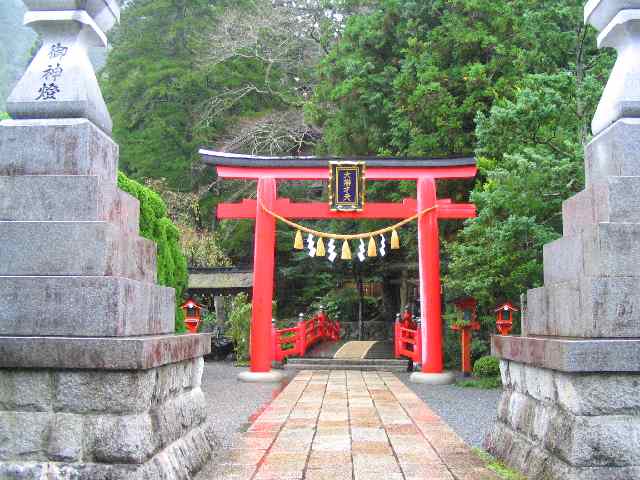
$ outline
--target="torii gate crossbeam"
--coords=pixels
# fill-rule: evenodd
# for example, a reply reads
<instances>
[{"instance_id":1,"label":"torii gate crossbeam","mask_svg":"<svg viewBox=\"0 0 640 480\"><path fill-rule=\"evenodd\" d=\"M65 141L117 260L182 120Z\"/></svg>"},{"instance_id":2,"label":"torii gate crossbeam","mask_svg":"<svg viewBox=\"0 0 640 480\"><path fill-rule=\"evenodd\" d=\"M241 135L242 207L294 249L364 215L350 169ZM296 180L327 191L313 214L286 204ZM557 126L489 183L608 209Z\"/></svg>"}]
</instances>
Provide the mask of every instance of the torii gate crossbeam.
<instances>
[{"instance_id":1,"label":"torii gate crossbeam","mask_svg":"<svg viewBox=\"0 0 640 480\"><path fill-rule=\"evenodd\" d=\"M257 180L257 200L244 199L240 204L218 204L217 215L218 219L255 219L253 291L253 308L251 330L251 372L258 374L270 372L272 360L271 336L272 303L274 287L276 220L261 208L261 204L282 216L291 219L403 219L434 206L439 207L418 219L418 237L420 284L422 353L421 372L437 374L443 372L439 235L438 220L471 218L477 214L474 204L455 204L449 199L438 199L436 193L436 180L474 178L477 172L474 158L445 159L415 159L381 158L367 159L366 180L415 180L417 184L417 199L406 199L401 203L367 203L362 212L335 212L330 210L328 204L316 202L298 203L277 196L277 180L321 180L329 178L328 161L337 159L310 157L261 157L231 154L200 150L204 163L215 166L219 178Z\"/></svg>"}]
</instances>

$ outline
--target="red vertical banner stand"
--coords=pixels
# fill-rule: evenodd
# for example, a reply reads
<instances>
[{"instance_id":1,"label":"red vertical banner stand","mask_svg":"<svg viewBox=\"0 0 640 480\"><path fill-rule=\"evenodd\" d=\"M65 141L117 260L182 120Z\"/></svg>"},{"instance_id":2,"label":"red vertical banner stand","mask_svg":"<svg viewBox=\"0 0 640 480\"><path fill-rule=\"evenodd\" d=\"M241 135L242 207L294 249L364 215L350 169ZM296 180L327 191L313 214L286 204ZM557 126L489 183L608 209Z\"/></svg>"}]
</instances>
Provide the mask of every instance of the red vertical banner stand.
<instances>
[{"instance_id":1,"label":"red vertical banner stand","mask_svg":"<svg viewBox=\"0 0 640 480\"><path fill-rule=\"evenodd\" d=\"M440 267L438 212L435 210L420 217L418 221L419 260L420 282L421 322L421 361L423 373L443 373L442 334ZM417 184L417 210L422 211L436 205L436 184L434 179L429 177L419 177Z\"/></svg>"},{"instance_id":2,"label":"red vertical banner stand","mask_svg":"<svg viewBox=\"0 0 640 480\"><path fill-rule=\"evenodd\" d=\"M275 219L261 208L263 203L265 207L273 209L276 197L276 181L272 178L261 178L258 180L256 210L254 258L253 287L250 360L250 371L256 373L270 372L271 368L272 354L271 338L272 320L272 304L274 285L275 251Z\"/></svg>"}]
</instances>

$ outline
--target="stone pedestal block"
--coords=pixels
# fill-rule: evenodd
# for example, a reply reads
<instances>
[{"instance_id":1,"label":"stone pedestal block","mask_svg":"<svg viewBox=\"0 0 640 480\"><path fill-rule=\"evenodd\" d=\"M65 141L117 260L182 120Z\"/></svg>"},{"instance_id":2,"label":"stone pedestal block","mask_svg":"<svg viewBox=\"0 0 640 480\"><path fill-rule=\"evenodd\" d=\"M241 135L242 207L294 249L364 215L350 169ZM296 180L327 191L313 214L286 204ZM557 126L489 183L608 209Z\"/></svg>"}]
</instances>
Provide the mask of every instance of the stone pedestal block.
<instances>
[{"instance_id":1,"label":"stone pedestal block","mask_svg":"<svg viewBox=\"0 0 640 480\"><path fill-rule=\"evenodd\" d=\"M112 182L101 181L97 176L63 175L27 175L23 176L0 176L0 192L4 192L0 199L0 221L22 221L93 222L100 221L109 222L124 233L137 235L139 231L139 203L137 199L115 187Z\"/></svg>"},{"instance_id":2,"label":"stone pedestal block","mask_svg":"<svg viewBox=\"0 0 640 480\"><path fill-rule=\"evenodd\" d=\"M5 176L28 175L93 175L110 182L115 183L117 171L118 147L113 140L89 121L84 119L43 119L39 120L7 120L0 122L0 175Z\"/></svg>"},{"instance_id":3,"label":"stone pedestal block","mask_svg":"<svg viewBox=\"0 0 640 480\"><path fill-rule=\"evenodd\" d=\"M4 245L0 252L0 276L14 275L27 276L40 274L44 272L53 276L117 276L150 283L156 283L156 244L152 241L136 236L124 234L117 227L105 222L0 222L0 244Z\"/></svg>"},{"instance_id":4,"label":"stone pedestal block","mask_svg":"<svg viewBox=\"0 0 640 480\"><path fill-rule=\"evenodd\" d=\"M598 223L594 225L587 226L580 232L570 237L566 236L544 246L544 280L546 285L557 283L577 280L582 277L625 277L640 276L640 244L637 240L640 236L640 223Z\"/></svg>"},{"instance_id":5,"label":"stone pedestal block","mask_svg":"<svg viewBox=\"0 0 640 480\"><path fill-rule=\"evenodd\" d=\"M0 276L0 335L53 335L86 337L99 336L123 336L171 333L175 328L175 293L173 289L147 283L115 277L61 276L54 277L32 276Z\"/></svg>"},{"instance_id":6,"label":"stone pedestal block","mask_svg":"<svg viewBox=\"0 0 640 480\"><path fill-rule=\"evenodd\" d=\"M121 480L138 479L190 479L208 459L216 441L206 421L206 406L200 383L203 366L203 358L188 358L177 362L145 370L115 371L98 370L0 369L0 477L7 480L48 478L101 479Z\"/></svg>"},{"instance_id":7,"label":"stone pedestal block","mask_svg":"<svg viewBox=\"0 0 640 480\"><path fill-rule=\"evenodd\" d=\"M583 277L576 281L556 283L529 291L527 297L527 314L522 323L523 335L553 335L569 337L594 338L621 337L636 337L640 328L640 277Z\"/></svg>"},{"instance_id":8,"label":"stone pedestal block","mask_svg":"<svg viewBox=\"0 0 640 480\"><path fill-rule=\"evenodd\" d=\"M563 202L563 236L571 237L587 229L592 229L595 224L604 222L619 223L633 223L640 224L640 177L634 176L625 177L610 177L603 181L588 186L582 191Z\"/></svg>"},{"instance_id":9,"label":"stone pedestal block","mask_svg":"<svg viewBox=\"0 0 640 480\"><path fill-rule=\"evenodd\" d=\"M106 338L108 337L22 336L0 336L0 368L73 369L104 370L146 370L162 365L179 362L186 358L198 358L210 353L211 345L210 334L185 334L181 335L167 334Z\"/></svg>"},{"instance_id":10,"label":"stone pedestal block","mask_svg":"<svg viewBox=\"0 0 640 480\"><path fill-rule=\"evenodd\" d=\"M604 181L611 177L640 176L640 151L637 147L640 142L640 118L622 118L596 136L585 148L585 172L587 186Z\"/></svg>"},{"instance_id":11,"label":"stone pedestal block","mask_svg":"<svg viewBox=\"0 0 640 480\"><path fill-rule=\"evenodd\" d=\"M604 339L577 339L558 337L508 336L493 336L492 341L492 352L503 359L520 363L524 363L546 369L570 373L605 372L619 372L632 373L637 372L640 364L640 339L636 338Z\"/></svg>"}]
</instances>

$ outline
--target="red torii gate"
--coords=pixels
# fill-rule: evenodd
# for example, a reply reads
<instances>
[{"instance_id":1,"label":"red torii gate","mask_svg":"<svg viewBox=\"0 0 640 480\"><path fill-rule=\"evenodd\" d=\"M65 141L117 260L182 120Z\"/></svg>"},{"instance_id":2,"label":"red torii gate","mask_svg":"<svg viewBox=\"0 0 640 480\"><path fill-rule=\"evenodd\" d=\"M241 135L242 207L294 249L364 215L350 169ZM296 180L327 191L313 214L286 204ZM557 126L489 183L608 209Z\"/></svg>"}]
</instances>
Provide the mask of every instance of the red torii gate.
<instances>
[{"instance_id":1,"label":"red torii gate","mask_svg":"<svg viewBox=\"0 0 640 480\"><path fill-rule=\"evenodd\" d=\"M403 219L436 205L436 209L418 218L418 237L420 284L422 353L422 373L439 374L443 372L439 236L438 219L465 219L476 216L475 204L455 204L449 199L437 199L436 180L474 178L477 172L475 158L436 159L376 158L372 159L352 158L348 160L366 160L366 181L395 180L413 180L417 182L417 200L409 198L400 203L367 203L361 212L332 212L327 202L295 203L286 198L277 198L277 180L329 180L329 161L342 160L337 158L299 157L263 157L217 152L201 149L200 153L205 163L216 167L219 178L257 180L257 200L246 199L239 203L218 205L217 214L218 219L255 219L253 290L253 308L251 328L251 374L243 378L247 380L274 379L270 373L272 360L271 329L275 263L276 219L262 209L261 205L288 219Z\"/></svg>"}]
</instances>

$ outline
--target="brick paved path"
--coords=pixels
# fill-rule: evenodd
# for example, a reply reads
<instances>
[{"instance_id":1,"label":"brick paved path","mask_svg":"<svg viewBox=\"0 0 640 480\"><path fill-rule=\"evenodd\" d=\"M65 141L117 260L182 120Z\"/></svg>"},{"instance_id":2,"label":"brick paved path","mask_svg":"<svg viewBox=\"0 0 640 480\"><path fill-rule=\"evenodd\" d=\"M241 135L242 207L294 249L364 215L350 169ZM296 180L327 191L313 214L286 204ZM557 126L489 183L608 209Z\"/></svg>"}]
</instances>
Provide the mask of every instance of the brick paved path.
<instances>
[{"instance_id":1,"label":"brick paved path","mask_svg":"<svg viewBox=\"0 0 640 480\"><path fill-rule=\"evenodd\" d=\"M463 480L494 480L500 477L486 469L466 444L409 389L393 373L349 371L301 371L262 413L245 434L240 448L230 450L230 454L219 466L215 479L270 480Z\"/></svg>"}]
</instances>

